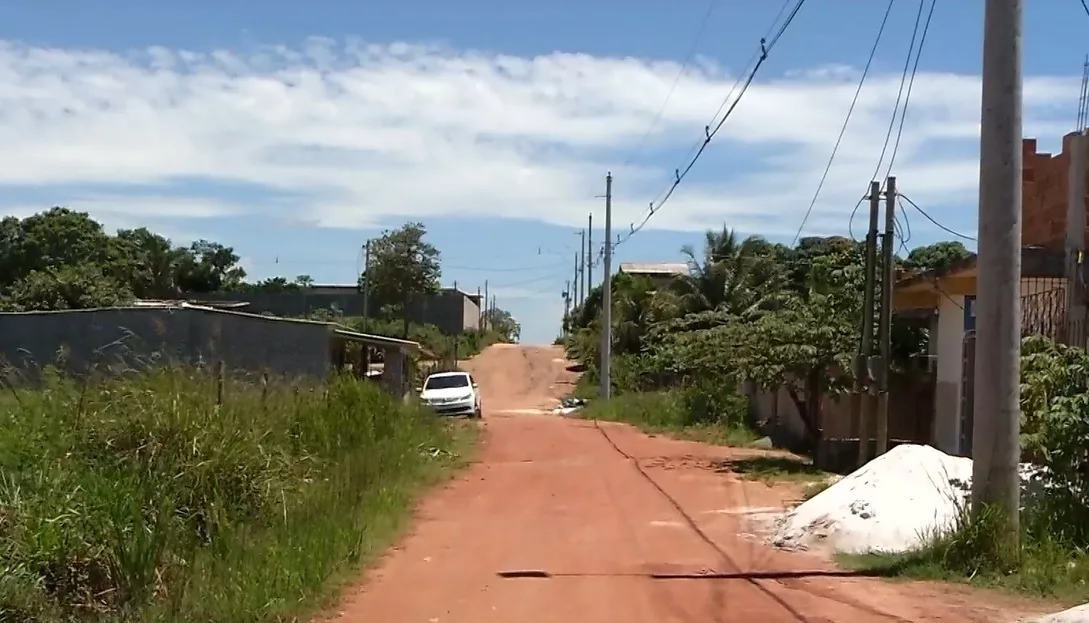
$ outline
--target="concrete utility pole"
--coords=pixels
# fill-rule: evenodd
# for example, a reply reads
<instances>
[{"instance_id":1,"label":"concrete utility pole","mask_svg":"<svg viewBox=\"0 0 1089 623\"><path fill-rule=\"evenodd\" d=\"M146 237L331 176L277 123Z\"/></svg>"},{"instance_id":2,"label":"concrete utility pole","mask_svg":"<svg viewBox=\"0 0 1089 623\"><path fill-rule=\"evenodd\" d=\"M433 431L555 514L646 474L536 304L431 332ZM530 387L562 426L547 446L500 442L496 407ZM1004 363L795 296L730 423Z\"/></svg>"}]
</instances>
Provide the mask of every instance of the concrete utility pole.
<instances>
[{"instance_id":1,"label":"concrete utility pole","mask_svg":"<svg viewBox=\"0 0 1089 623\"><path fill-rule=\"evenodd\" d=\"M577 302L580 306L584 302L587 290L585 286L586 280L586 270L585 268L587 256L586 238L587 230L583 229L580 233L580 244L581 258L578 264L578 268L576 272L576 290L578 291ZM579 276L581 273L581 279Z\"/></svg>"},{"instance_id":2,"label":"concrete utility pole","mask_svg":"<svg viewBox=\"0 0 1089 623\"><path fill-rule=\"evenodd\" d=\"M569 279L565 285L565 289L562 294L565 306L563 320L563 333L566 337L569 331L571 300L571 282Z\"/></svg>"},{"instance_id":3,"label":"concrete utility pole","mask_svg":"<svg viewBox=\"0 0 1089 623\"><path fill-rule=\"evenodd\" d=\"M592 280L593 266L592 236L593 224L593 220L592 213L588 214L587 243L586 247L587 251L584 276L584 295L588 295L589 291L593 286Z\"/></svg>"},{"instance_id":4,"label":"concrete utility pole","mask_svg":"<svg viewBox=\"0 0 1089 623\"><path fill-rule=\"evenodd\" d=\"M865 269L861 344L855 372L855 392L853 398L852 409L856 412L859 429L859 443L858 464L860 468L870 460L870 422L874 411L872 398L874 385L872 381L871 364L870 359L873 353L874 327L875 288L877 261L877 251L878 219L880 208L880 182L871 181L869 196L869 218L865 246Z\"/></svg>"},{"instance_id":5,"label":"concrete utility pole","mask_svg":"<svg viewBox=\"0 0 1089 623\"><path fill-rule=\"evenodd\" d=\"M600 373L601 378L600 395L601 399L609 399L611 395L611 345L612 330L611 323L612 317L611 302L611 271L612 249L611 228L612 206L612 176L609 172L606 177L603 277L602 325Z\"/></svg>"},{"instance_id":6,"label":"concrete utility pole","mask_svg":"<svg viewBox=\"0 0 1089 623\"><path fill-rule=\"evenodd\" d=\"M482 310L482 319L483 329L486 330L489 328L489 324L488 305L489 301L488 280L485 280L484 289L484 298L482 302L483 305Z\"/></svg>"},{"instance_id":7,"label":"concrete utility pole","mask_svg":"<svg viewBox=\"0 0 1089 623\"><path fill-rule=\"evenodd\" d=\"M891 327L894 283L895 272L894 268L895 228L896 177L888 176L886 186L885 228L882 240L882 263L881 294L878 331L879 335L878 341L880 360L878 371L878 396L876 424L876 440L874 456L878 457L887 452L889 440L888 424L889 412L889 376L891 368Z\"/></svg>"},{"instance_id":8,"label":"concrete utility pole","mask_svg":"<svg viewBox=\"0 0 1089 623\"><path fill-rule=\"evenodd\" d=\"M369 323L370 313L370 282L371 280L369 272L371 242L369 239L365 242L364 249L364 258L362 304L363 328L364 332L372 332ZM363 351L363 376L366 380L370 364L370 348L367 344L363 343L361 347Z\"/></svg>"},{"instance_id":9,"label":"concrete utility pole","mask_svg":"<svg viewBox=\"0 0 1089 623\"><path fill-rule=\"evenodd\" d=\"M1066 343L1082 348L1086 347L1087 334L1086 329L1087 315L1085 291L1081 281L1081 267L1087 223L1085 202L1086 192L1087 154L1087 135L1084 127L1080 127L1070 142L1071 156L1068 175L1068 197L1067 201L1065 254L1067 283L1066 294Z\"/></svg>"},{"instance_id":10,"label":"concrete utility pole","mask_svg":"<svg viewBox=\"0 0 1089 623\"><path fill-rule=\"evenodd\" d=\"M478 325L477 330L479 331L483 329L483 319L484 319L482 303L485 301L482 297L481 288L478 284L477 290L478 316Z\"/></svg>"},{"instance_id":11,"label":"concrete utility pole","mask_svg":"<svg viewBox=\"0 0 1089 623\"><path fill-rule=\"evenodd\" d=\"M977 512L984 506L994 506L1005 514L1007 535L1013 546L1019 539L1019 379L1021 315L1020 298L1022 211L1022 27L1023 11L1022 0L986 0L983 53L980 160L978 260L973 451L973 510Z\"/></svg>"},{"instance_id":12,"label":"concrete utility pole","mask_svg":"<svg viewBox=\"0 0 1089 623\"><path fill-rule=\"evenodd\" d=\"M579 304L578 293L579 277L581 269L581 259L579 253L574 254L574 269L573 280L569 288L571 292L572 307L573 307Z\"/></svg>"}]
</instances>

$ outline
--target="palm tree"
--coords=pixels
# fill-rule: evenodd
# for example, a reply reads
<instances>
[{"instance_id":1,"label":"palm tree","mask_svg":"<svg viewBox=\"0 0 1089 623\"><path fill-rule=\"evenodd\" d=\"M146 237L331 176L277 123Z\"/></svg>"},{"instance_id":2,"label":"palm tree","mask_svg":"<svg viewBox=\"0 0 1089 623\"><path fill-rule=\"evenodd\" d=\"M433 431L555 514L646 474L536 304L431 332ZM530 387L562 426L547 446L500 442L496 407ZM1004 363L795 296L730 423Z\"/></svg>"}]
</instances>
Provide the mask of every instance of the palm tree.
<instances>
[{"instance_id":1,"label":"palm tree","mask_svg":"<svg viewBox=\"0 0 1089 623\"><path fill-rule=\"evenodd\" d=\"M781 296L786 282L784 268L778 260L771 243L759 236L750 236L740 241L734 231L724 226L721 231L708 230L705 234L703 257L698 259L694 248L687 244L682 251L686 256L691 272L686 278L677 279L675 289L688 313L719 311L742 317L751 317L773 305Z\"/></svg>"}]
</instances>

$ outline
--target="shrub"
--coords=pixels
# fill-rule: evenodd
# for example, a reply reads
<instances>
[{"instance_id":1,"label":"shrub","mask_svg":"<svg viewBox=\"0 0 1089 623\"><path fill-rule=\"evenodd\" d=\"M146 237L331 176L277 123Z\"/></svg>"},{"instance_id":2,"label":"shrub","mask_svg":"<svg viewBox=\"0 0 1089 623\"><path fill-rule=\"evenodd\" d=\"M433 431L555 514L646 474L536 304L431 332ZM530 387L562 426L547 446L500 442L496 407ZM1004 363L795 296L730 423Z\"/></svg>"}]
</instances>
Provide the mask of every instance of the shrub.
<instances>
[{"instance_id":1,"label":"shrub","mask_svg":"<svg viewBox=\"0 0 1089 623\"><path fill-rule=\"evenodd\" d=\"M739 430L744 427L748 406L748 398L726 389L710 390L706 388L692 387L650 392L635 392L618 395L607 401L591 401L583 411L583 417L626 422L654 430L681 430L692 427L716 426L724 429Z\"/></svg>"},{"instance_id":2,"label":"shrub","mask_svg":"<svg viewBox=\"0 0 1089 623\"><path fill-rule=\"evenodd\" d=\"M312 605L337 572L353 566L389 533L408 506L411 492L449 456L452 434L430 416L392 400L372 384L342 377L325 386L274 383L266 388L228 381L219 405L213 380L198 373L169 369L85 386L53 376L42 390L10 392L0 403L0 612L19 613L18 620L93 620L274 621Z\"/></svg>"}]
</instances>

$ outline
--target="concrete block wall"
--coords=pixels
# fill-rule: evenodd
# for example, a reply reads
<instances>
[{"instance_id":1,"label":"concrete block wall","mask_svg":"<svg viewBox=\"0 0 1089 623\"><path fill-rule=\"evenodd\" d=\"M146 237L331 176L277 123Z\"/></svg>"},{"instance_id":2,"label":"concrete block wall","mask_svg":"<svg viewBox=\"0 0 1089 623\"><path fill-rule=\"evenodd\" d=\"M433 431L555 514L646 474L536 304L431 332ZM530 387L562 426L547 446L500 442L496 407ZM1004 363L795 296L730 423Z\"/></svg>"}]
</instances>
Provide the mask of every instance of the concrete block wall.
<instances>
[{"instance_id":1,"label":"concrete block wall","mask_svg":"<svg viewBox=\"0 0 1089 623\"><path fill-rule=\"evenodd\" d=\"M166 362L190 364L201 362L211 365L221 359L230 371L257 374L265 370L274 376L325 378L331 370L329 331L327 324L299 323L239 314L180 308L113 308L105 309L15 314L0 314L0 358L31 376L42 366L61 363L68 372L81 372L90 368L135 369ZM62 350L66 354L62 363L57 360Z\"/></svg>"}]
</instances>

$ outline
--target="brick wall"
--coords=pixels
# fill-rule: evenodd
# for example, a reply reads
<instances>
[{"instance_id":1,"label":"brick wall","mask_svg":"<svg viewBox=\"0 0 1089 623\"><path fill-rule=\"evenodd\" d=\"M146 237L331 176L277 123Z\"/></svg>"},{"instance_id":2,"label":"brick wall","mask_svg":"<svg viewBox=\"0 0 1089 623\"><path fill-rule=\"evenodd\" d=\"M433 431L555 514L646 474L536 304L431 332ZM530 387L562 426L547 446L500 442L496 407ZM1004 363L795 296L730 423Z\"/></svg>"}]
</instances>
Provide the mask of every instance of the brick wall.
<instances>
[{"instance_id":1,"label":"brick wall","mask_svg":"<svg viewBox=\"0 0 1089 623\"><path fill-rule=\"evenodd\" d=\"M1063 137L1062 152L1054 155L1046 152L1038 152L1036 139L1023 139L1023 219L1022 244L1026 246L1038 245L1059 251L1063 250L1065 236L1070 144L1072 133ZM1089 230L1087 230L1086 245L1089 246Z\"/></svg>"}]
</instances>

